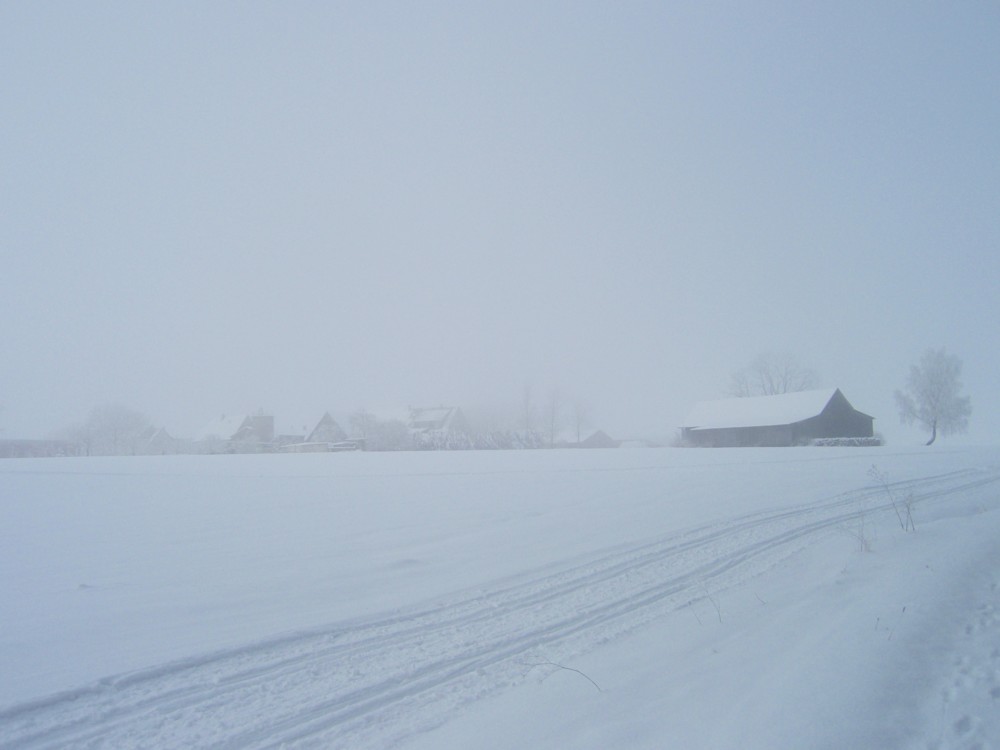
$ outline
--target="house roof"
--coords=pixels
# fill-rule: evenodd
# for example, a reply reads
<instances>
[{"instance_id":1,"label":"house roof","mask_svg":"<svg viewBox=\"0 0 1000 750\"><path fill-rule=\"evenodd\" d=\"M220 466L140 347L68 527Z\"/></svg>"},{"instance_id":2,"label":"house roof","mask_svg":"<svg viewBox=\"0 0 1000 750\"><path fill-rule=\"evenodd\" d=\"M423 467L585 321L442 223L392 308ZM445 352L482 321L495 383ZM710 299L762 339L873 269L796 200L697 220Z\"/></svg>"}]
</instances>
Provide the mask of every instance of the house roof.
<instances>
[{"instance_id":1,"label":"house roof","mask_svg":"<svg viewBox=\"0 0 1000 750\"><path fill-rule=\"evenodd\" d=\"M578 441L578 432L574 429L563 429L558 432L555 439L555 443L576 444ZM604 431L599 429L587 428L579 431L579 442L584 442L598 435L607 435Z\"/></svg>"},{"instance_id":2,"label":"house roof","mask_svg":"<svg viewBox=\"0 0 1000 750\"><path fill-rule=\"evenodd\" d=\"M323 416L305 439L305 442L313 443L316 442L339 442L346 439L346 434L340 426L329 412L325 412Z\"/></svg>"},{"instance_id":3,"label":"house roof","mask_svg":"<svg viewBox=\"0 0 1000 750\"><path fill-rule=\"evenodd\" d=\"M686 429L714 429L784 425L796 423L820 415L839 390L834 388L797 392L778 395L705 401L695 404L682 425Z\"/></svg>"},{"instance_id":4,"label":"house roof","mask_svg":"<svg viewBox=\"0 0 1000 750\"><path fill-rule=\"evenodd\" d=\"M228 440L238 431L246 419L245 415L240 414L235 416L229 416L223 415L215 419L203 428L196 438L197 441L216 440Z\"/></svg>"},{"instance_id":5,"label":"house roof","mask_svg":"<svg viewBox=\"0 0 1000 750\"><path fill-rule=\"evenodd\" d=\"M409 427L413 429L433 429L440 430L447 429L459 410L454 407L442 407L431 408L410 408Z\"/></svg>"}]
</instances>

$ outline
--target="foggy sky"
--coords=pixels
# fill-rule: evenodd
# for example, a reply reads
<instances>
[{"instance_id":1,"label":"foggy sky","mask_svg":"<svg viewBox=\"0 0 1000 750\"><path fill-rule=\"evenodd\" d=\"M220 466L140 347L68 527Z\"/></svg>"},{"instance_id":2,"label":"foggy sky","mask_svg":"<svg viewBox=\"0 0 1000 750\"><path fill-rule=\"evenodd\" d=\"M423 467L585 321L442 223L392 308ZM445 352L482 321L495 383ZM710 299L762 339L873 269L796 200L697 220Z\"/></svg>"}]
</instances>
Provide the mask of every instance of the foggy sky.
<instances>
[{"instance_id":1,"label":"foggy sky","mask_svg":"<svg viewBox=\"0 0 1000 750\"><path fill-rule=\"evenodd\" d=\"M900 444L922 439L915 429L900 428L892 394L927 347L945 346L964 361L965 392L973 401L968 440L993 441L1000 416L997 283L1000 273L1000 7L991 3L495 3L65 3L5 3L0 10L0 320L0 436L38 438L83 419L93 406L113 400L140 410L178 436L191 436L215 416L266 409L283 429L316 421L324 410L389 409L444 404L516 408L527 383L539 404L557 387L563 401L589 403L594 425L617 435L672 435L694 401L725 396L731 373L762 351L789 352L876 420L876 429Z\"/></svg>"}]
</instances>

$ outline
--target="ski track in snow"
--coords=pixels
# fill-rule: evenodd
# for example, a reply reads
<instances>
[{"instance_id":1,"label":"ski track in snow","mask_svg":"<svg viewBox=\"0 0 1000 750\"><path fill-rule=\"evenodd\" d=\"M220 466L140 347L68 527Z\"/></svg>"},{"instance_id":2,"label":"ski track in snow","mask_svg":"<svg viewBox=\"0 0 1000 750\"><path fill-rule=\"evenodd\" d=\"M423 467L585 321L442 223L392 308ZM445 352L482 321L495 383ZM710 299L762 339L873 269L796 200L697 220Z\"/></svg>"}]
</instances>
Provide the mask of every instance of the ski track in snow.
<instances>
[{"instance_id":1,"label":"ski track in snow","mask_svg":"<svg viewBox=\"0 0 1000 750\"><path fill-rule=\"evenodd\" d=\"M587 652L612 639L758 575L805 546L817 534L851 530L861 514L893 513L883 488L868 487L816 504L748 515L671 534L632 548L612 550L566 567L436 601L421 608L353 622L127 674L0 711L0 746L7 748L103 748L196 747L238 748L391 747L409 736L441 724L456 708L524 681L532 669ZM910 493L918 504L954 497L1000 480L1000 471L971 469L892 484L901 494ZM956 664L955 692L971 684L1000 696L1000 652L995 648L980 665ZM1000 614L986 604L971 627L997 632ZM954 719L953 733L972 735L977 725L974 716ZM958 696L943 696L946 704Z\"/></svg>"}]
</instances>

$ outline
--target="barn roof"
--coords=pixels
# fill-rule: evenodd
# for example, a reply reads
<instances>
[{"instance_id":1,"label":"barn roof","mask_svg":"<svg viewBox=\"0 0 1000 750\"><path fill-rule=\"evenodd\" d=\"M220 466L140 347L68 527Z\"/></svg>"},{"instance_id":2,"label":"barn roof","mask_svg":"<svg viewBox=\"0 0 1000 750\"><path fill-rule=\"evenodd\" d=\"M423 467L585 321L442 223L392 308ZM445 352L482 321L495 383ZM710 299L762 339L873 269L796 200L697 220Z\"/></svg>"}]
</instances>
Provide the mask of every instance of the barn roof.
<instances>
[{"instance_id":1,"label":"barn roof","mask_svg":"<svg viewBox=\"0 0 1000 750\"><path fill-rule=\"evenodd\" d=\"M727 399L699 402L693 407L682 426L689 429L714 429L784 425L796 423L819 415L839 390L834 388L765 396Z\"/></svg>"}]
</instances>

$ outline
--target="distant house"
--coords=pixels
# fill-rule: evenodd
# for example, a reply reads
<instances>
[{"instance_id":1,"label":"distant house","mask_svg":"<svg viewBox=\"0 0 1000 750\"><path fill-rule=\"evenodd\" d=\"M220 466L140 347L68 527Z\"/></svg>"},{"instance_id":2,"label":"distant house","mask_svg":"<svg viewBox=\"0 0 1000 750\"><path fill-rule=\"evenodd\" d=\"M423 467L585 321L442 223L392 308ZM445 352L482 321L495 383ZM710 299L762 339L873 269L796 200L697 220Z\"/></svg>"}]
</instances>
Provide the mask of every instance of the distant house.
<instances>
[{"instance_id":1,"label":"distant house","mask_svg":"<svg viewBox=\"0 0 1000 750\"><path fill-rule=\"evenodd\" d=\"M440 406L431 408L410 408L407 424L415 447L426 449L464 449L474 447L470 435L470 427L461 409L457 407Z\"/></svg>"},{"instance_id":2,"label":"distant house","mask_svg":"<svg viewBox=\"0 0 1000 750\"><path fill-rule=\"evenodd\" d=\"M770 396L728 399L700 402L693 407L682 427L682 437L689 445L719 447L737 447L750 446L773 447L803 445L813 440L828 438L869 438L873 436L873 417L854 409L839 389L825 389Z\"/></svg>"},{"instance_id":3,"label":"distant house","mask_svg":"<svg viewBox=\"0 0 1000 750\"><path fill-rule=\"evenodd\" d=\"M596 430L578 443L576 447L583 448L615 448L619 447L619 441L615 440L602 430Z\"/></svg>"},{"instance_id":4,"label":"distant house","mask_svg":"<svg viewBox=\"0 0 1000 750\"><path fill-rule=\"evenodd\" d=\"M166 429L161 427L148 426L136 439L134 452L138 455L165 455L180 453L180 441L170 436Z\"/></svg>"},{"instance_id":5,"label":"distant house","mask_svg":"<svg viewBox=\"0 0 1000 750\"><path fill-rule=\"evenodd\" d=\"M272 443L275 435L274 424L274 417L270 415L259 414L246 417L237 432L232 436L231 441L265 445Z\"/></svg>"},{"instance_id":6,"label":"distant house","mask_svg":"<svg viewBox=\"0 0 1000 750\"><path fill-rule=\"evenodd\" d=\"M460 408L440 406L432 408L410 408L408 427L412 430L418 432L434 432L467 433L469 429L468 423Z\"/></svg>"},{"instance_id":7,"label":"distant house","mask_svg":"<svg viewBox=\"0 0 1000 750\"><path fill-rule=\"evenodd\" d=\"M271 450L274 439L274 417L261 413L256 415L231 417L224 415L208 424L195 439L201 452L214 453L251 453Z\"/></svg>"},{"instance_id":8,"label":"distant house","mask_svg":"<svg viewBox=\"0 0 1000 750\"><path fill-rule=\"evenodd\" d=\"M300 444L304 442L306 438L305 434L295 434L283 433L276 435L273 441L273 444L276 449L280 450L292 445Z\"/></svg>"},{"instance_id":9,"label":"distant house","mask_svg":"<svg viewBox=\"0 0 1000 750\"><path fill-rule=\"evenodd\" d=\"M333 444L340 443L346 440L347 436L345 432L335 420L327 411L307 437L305 442L312 443L328 443Z\"/></svg>"},{"instance_id":10,"label":"distant house","mask_svg":"<svg viewBox=\"0 0 1000 750\"><path fill-rule=\"evenodd\" d=\"M616 448L620 446L620 441L613 439L605 431L599 429L581 432L562 432L553 443L553 447L560 448Z\"/></svg>"},{"instance_id":11,"label":"distant house","mask_svg":"<svg viewBox=\"0 0 1000 750\"><path fill-rule=\"evenodd\" d=\"M331 415L327 411L308 435L297 441L287 443L280 446L279 451L287 453L312 453L357 450L361 448L361 441L348 439L344 431Z\"/></svg>"}]
</instances>

